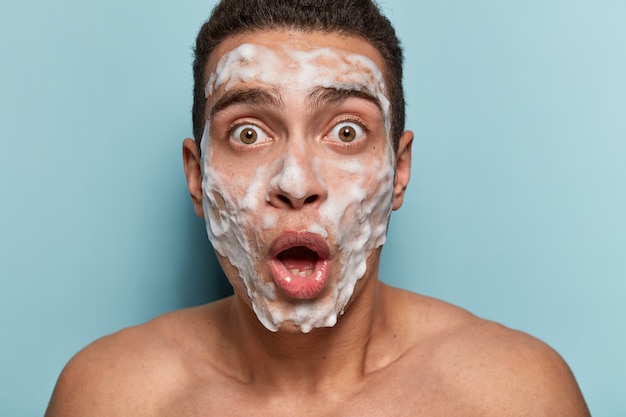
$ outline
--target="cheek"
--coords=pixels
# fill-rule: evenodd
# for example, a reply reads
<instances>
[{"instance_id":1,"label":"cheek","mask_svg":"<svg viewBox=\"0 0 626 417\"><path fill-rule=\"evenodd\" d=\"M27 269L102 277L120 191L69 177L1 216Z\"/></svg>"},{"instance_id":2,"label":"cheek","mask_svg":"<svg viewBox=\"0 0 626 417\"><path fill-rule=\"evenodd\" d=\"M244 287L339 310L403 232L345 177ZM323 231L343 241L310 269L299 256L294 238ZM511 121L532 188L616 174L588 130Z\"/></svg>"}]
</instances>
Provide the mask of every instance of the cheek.
<instances>
[{"instance_id":1,"label":"cheek","mask_svg":"<svg viewBox=\"0 0 626 417\"><path fill-rule=\"evenodd\" d=\"M393 167L391 161L377 159L361 162L351 162L350 166L343 165L339 170L329 168L329 172L336 172L329 186L330 190L328 201L322 206L322 215L334 229L339 244L343 241L355 238L355 233L360 236L360 240L374 238L378 241L380 233L385 231L389 215L391 211L393 175Z\"/></svg>"},{"instance_id":2,"label":"cheek","mask_svg":"<svg viewBox=\"0 0 626 417\"><path fill-rule=\"evenodd\" d=\"M205 219L207 219L207 228L214 247L219 246L226 241L234 239L234 243L245 253L256 253L257 240L255 236L259 231L271 229L276 226L278 218L264 209L268 196L268 188L279 166L279 161L255 167L251 164L240 164L233 167L229 164L219 164L211 160L205 166L203 181Z\"/></svg>"}]
</instances>

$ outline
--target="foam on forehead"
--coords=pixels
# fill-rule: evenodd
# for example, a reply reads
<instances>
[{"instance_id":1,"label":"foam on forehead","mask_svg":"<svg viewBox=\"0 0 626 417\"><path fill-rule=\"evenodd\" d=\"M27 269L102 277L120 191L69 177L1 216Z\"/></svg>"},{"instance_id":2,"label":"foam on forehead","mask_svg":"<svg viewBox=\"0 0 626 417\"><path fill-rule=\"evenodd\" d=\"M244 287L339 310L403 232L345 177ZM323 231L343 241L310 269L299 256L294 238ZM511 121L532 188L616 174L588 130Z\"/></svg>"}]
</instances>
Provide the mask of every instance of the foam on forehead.
<instances>
[{"instance_id":1,"label":"foam on forehead","mask_svg":"<svg viewBox=\"0 0 626 417\"><path fill-rule=\"evenodd\" d=\"M389 106L383 74L374 61L363 55L350 53L336 48L325 47L308 50L295 49L284 46L278 49L247 43L241 45L225 54L219 61L215 72L211 74L205 89L206 99L222 86L227 91L236 83L256 82L276 86L281 90L302 92L305 96L320 87L364 91L376 97L380 103L385 123L385 129L389 135L390 129Z\"/></svg>"}]
</instances>

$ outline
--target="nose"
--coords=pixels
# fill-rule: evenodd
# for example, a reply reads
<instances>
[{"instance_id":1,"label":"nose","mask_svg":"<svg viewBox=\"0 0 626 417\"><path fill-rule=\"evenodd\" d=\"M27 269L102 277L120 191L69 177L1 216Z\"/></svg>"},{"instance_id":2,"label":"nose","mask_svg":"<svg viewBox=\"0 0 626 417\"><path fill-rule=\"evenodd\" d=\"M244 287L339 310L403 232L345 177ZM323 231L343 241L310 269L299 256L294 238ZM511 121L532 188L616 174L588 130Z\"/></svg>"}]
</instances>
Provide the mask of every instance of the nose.
<instances>
[{"instance_id":1,"label":"nose","mask_svg":"<svg viewBox=\"0 0 626 417\"><path fill-rule=\"evenodd\" d=\"M276 175L272 178L269 184L268 201L274 206L278 208L287 208L300 209L308 205L319 204L325 200L327 195L327 190L326 186L319 176L319 170L315 169L315 162L303 152L297 152L290 149L282 156L280 168Z\"/></svg>"}]
</instances>

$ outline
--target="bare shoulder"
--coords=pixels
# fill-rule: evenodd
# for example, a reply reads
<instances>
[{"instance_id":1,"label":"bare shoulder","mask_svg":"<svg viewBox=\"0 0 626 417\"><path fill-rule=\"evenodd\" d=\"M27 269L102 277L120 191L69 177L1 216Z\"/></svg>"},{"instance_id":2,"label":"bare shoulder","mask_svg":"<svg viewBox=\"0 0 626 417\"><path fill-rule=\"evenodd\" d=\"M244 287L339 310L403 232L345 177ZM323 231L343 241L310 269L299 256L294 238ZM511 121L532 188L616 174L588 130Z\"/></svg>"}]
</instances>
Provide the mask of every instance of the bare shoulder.
<instances>
[{"instance_id":1,"label":"bare shoulder","mask_svg":"<svg viewBox=\"0 0 626 417\"><path fill-rule=\"evenodd\" d=\"M570 417L590 415L577 383L567 364L557 352L545 343L527 334L475 316L465 310L442 301L399 290L393 290L405 317L415 317L413 328L406 330L415 334L411 358L415 358L415 371L437 376L438 381L444 381L448 394L457 398L468 398L466 409L474 409L482 415L501 415L566 416Z\"/></svg>"},{"instance_id":2,"label":"bare shoulder","mask_svg":"<svg viewBox=\"0 0 626 417\"><path fill-rule=\"evenodd\" d=\"M200 351L207 352L198 348L200 334L206 335L207 310L212 306L202 306L166 314L141 325L125 329L95 341L73 357L65 367L58 380L45 417L98 416L102 415L113 416L153 416L159 414L159 409L167 404L168 399L174 397L188 385L193 367L189 365L190 361L201 361L205 359L197 357Z\"/></svg>"},{"instance_id":3,"label":"bare shoulder","mask_svg":"<svg viewBox=\"0 0 626 417\"><path fill-rule=\"evenodd\" d=\"M492 409L509 409L512 415L557 416L588 416L589 412L574 376L563 358L553 349L543 342L529 335L479 318L475 323L450 338L450 352L458 354L457 361L452 363L459 367L466 363L471 363L472 367L464 371L463 376L471 393L482 398L485 404L490 404Z\"/></svg>"}]
</instances>

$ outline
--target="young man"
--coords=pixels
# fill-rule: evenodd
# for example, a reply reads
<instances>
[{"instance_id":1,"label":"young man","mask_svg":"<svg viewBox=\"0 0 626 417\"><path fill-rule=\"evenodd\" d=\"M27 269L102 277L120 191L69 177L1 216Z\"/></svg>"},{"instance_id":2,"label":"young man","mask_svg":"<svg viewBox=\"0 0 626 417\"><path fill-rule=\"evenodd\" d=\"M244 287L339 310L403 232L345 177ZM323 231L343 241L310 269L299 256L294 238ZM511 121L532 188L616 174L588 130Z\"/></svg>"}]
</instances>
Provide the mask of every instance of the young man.
<instances>
[{"instance_id":1,"label":"young man","mask_svg":"<svg viewBox=\"0 0 626 417\"><path fill-rule=\"evenodd\" d=\"M402 55L393 28L369 0L336 1L223 0L198 35L195 60L194 139L184 140L183 152L185 172L196 213L206 219L208 234L236 294L216 303L167 314L148 323L101 339L78 354L62 372L46 416L430 416L589 416L575 380L562 359L546 345L529 336L486 321L449 304L387 286L378 280L378 264L391 210L400 208L410 173L412 132L404 130L404 102L402 88Z\"/></svg>"}]
</instances>

